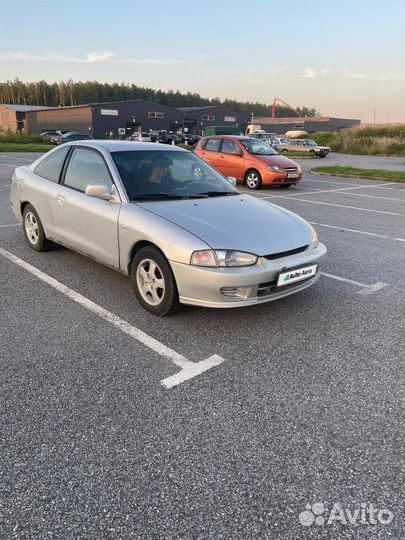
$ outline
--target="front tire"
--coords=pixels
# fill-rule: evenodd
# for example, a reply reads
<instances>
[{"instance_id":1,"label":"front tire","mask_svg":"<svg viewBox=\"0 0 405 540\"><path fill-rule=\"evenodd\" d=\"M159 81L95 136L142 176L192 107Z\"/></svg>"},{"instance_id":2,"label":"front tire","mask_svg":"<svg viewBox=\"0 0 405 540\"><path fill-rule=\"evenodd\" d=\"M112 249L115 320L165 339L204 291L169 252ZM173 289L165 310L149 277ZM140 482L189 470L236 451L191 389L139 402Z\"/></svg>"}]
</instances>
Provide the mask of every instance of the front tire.
<instances>
[{"instance_id":1,"label":"front tire","mask_svg":"<svg viewBox=\"0 0 405 540\"><path fill-rule=\"evenodd\" d=\"M134 256L131 267L131 278L134 291L139 302L146 310L155 315L162 316L179 311L182 307L179 301L177 287L173 273L167 260L161 252L155 246L146 246L138 251Z\"/></svg>"},{"instance_id":2,"label":"front tire","mask_svg":"<svg viewBox=\"0 0 405 540\"><path fill-rule=\"evenodd\" d=\"M252 190L257 190L261 188L262 184L262 179L260 173L256 170L250 170L246 173L245 178L245 183L248 188Z\"/></svg>"},{"instance_id":3,"label":"front tire","mask_svg":"<svg viewBox=\"0 0 405 540\"><path fill-rule=\"evenodd\" d=\"M23 211L23 220L22 220L24 236L30 248L38 252L47 251L53 244L46 238L41 221L35 209L31 204L27 204Z\"/></svg>"}]
</instances>

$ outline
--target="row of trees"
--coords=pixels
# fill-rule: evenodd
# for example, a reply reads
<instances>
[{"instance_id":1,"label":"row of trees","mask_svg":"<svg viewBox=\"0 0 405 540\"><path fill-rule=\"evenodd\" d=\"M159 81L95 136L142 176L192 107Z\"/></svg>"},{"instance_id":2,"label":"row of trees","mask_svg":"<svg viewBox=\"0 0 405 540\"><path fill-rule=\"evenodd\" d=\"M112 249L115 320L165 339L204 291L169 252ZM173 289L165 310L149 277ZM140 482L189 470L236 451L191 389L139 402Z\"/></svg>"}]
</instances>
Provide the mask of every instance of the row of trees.
<instances>
[{"instance_id":1,"label":"row of trees","mask_svg":"<svg viewBox=\"0 0 405 540\"><path fill-rule=\"evenodd\" d=\"M76 105L101 102L109 102L134 99L143 99L158 103L175 108L211 105L224 105L240 112L257 116L272 116L272 105L255 102L240 102L235 100L215 98L210 99L202 97L200 94L191 92L183 93L171 90L167 91L157 90L125 83L100 83L96 81L76 82L71 80L49 83L43 80L35 82L26 82L16 79L12 81L0 82L0 103L31 105L37 105L53 107ZM277 117L292 117L297 115L287 107L277 106ZM318 114L314 108L303 107L296 110L303 116L314 116Z\"/></svg>"}]
</instances>

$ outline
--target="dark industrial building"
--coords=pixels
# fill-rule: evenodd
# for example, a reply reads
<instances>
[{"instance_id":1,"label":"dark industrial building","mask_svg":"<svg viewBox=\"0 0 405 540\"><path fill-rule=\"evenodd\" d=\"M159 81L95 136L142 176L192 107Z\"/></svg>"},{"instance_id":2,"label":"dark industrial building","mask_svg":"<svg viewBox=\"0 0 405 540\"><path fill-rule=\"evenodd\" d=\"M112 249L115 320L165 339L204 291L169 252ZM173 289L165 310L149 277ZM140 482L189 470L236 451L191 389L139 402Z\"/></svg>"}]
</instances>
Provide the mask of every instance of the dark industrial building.
<instances>
[{"instance_id":1,"label":"dark industrial building","mask_svg":"<svg viewBox=\"0 0 405 540\"><path fill-rule=\"evenodd\" d=\"M132 100L72 106L29 112L26 116L26 129L33 134L38 134L46 130L61 130L76 131L87 134L97 139L114 138L123 138L137 131L183 131L183 125L184 115L180 110L144 100Z\"/></svg>"},{"instance_id":2,"label":"dark industrial building","mask_svg":"<svg viewBox=\"0 0 405 540\"><path fill-rule=\"evenodd\" d=\"M239 127L241 133L245 133L246 128L250 120L250 116L236 111L227 107L221 106L201 106L199 107L190 107L180 108L178 109L184 113L184 125L185 131L194 134L203 135L206 128L213 126L220 126Z\"/></svg>"},{"instance_id":3,"label":"dark industrial building","mask_svg":"<svg viewBox=\"0 0 405 540\"><path fill-rule=\"evenodd\" d=\"M361 121L356 119L348 119L328 117L307 117L297 118L293 117L287 118L254 117L254 125L260 125L263 130L267 132L272 132L280 134L284 134L289 131L304 131L311 133L322 131L326 131L337 132L342 129L359 126Z\"/></svg>"},{"instance_id":4,"label":"dark industrial building","mask_svg":"<svg viewBox=\"0 0 405 540\"><path fill-rule=\"evenodd\" d=\"M26 105L6 104L0 103L0 131L5 130L18 131L24 129L24 122L26 117L26 113L30 111L35 111L43 109L47 109L47 107Z\"/></svg>"}]
</instances>

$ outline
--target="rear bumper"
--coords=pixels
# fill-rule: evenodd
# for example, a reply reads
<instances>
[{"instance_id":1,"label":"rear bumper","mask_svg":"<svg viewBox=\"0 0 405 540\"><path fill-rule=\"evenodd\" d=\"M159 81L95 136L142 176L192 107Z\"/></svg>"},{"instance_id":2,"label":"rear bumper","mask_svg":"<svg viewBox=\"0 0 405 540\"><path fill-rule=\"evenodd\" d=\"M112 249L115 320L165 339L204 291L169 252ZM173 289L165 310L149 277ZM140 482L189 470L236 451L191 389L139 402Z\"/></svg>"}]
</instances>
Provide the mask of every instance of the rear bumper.
<instances>
[{"instance_id":1,"label":"rear bumper","mask_svg":"<svg viewBox=\"0 0 405 540\"><path fill-rule=\"evenodd\" d=\"M304 252L275 260L268 260L261 257L256 265L242 268L208 268L196 267L171 261L170 262L176 280L180 303L207 307L218 308L240 307L259 304L275 300L298 292L314 284L320 278L320 268L326 256L327 249L321 242L316 250L310 247ZM277 287L277 278L279 273L288 269L318 264L317 273L311 278L288 285ZM228 297L220 289L238 287L242 290L243 297Z\"/></svg>"}]
</instances>

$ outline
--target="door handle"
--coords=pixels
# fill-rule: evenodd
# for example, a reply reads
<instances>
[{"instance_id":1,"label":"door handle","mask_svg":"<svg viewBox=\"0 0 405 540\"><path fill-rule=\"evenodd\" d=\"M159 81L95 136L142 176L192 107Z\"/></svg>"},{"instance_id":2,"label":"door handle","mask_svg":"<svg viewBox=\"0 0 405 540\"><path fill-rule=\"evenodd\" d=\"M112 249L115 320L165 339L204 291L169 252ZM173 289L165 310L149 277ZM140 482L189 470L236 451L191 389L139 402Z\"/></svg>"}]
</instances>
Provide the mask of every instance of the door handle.
<instances>
[{"instance_id":1,"label":"door handle","mask_svg":"<svg viewBox=\"0 0 405 540\"><path fill-rule=\"evenodd\" d=\"M66 197L60 194L57 194L57 202L60 204L65 204L66 202Z\"/></svg>"}]
</instances>

